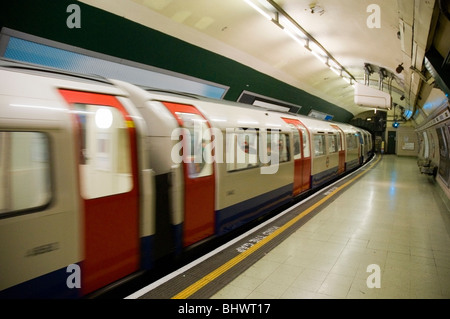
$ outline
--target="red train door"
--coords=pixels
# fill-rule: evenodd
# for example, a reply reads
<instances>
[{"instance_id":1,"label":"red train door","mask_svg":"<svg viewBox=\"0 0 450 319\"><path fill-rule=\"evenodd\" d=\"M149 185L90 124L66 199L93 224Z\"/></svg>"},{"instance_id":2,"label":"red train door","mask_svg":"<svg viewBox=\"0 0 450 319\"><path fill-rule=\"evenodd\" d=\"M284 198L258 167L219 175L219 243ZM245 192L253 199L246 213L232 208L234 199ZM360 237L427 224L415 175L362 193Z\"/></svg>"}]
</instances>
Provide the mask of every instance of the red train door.
<instances>
[{"instance_id":1,"label":"red train door","mask_svg":"<svg viewBox=\"0 0 450 319\"><path fill-rule=\"evenodd\" d=\"M338 170L338 174L342 174L345 170L345 153L344 140L344 136L345 136L343 131L339 126L335 125L331 125L331 126L339 131L340 140L339 145L339 157Z\"/></svg>"},{"instance_id":2,"label":"red train door","mask_svg":"<svg viewBox=\"0 0 450 319\"><path fill-rule=\"evenodd\" d=\"M214 234L214 225L215 219L214 215L215 197L215 179L214 166L212 160L213 153L209 151L205 151L205 147L211 143L211 136L209 135L211 127L207 120L194 106L167 102L162 102L175 117L182 131L183 140L182 144L183 150L182 158L184 173L184 213L183 236L183 245L188 246Z\"/></svg>"},{"instance_id":3,"label":"red train door","mask_svg":"<svg viewBox=\"0 0 450 319\"><path fill-rule=\"evenodd\" d=\"M71 106L74 115L78 139L79 169L79 184L82 204L84 209L84 259L81 266L82 288L83 294L88 294L125 276L139 269L139 247L138 182L136 134L134 124L130 116L115 96L67 90L60 90L61 94Z\"/></svg>"},{"instance_id":4,"label":"red train door","mask_svg":"<svg viewBox=\"0 0 450 319\"><path fill-rule=\"evenodd\" d=\"M294 132L294 187L293 196L297 195L302 192L308 190L310 187L311 165L311 159L310 144L309 133L305 126L297 119L282 118L285 122L293 126L298 132L299 141L300 145L298 145L301 156L296 156L297 151L298 152L295 140L297 139Z\"/></svg>"}]
</instances>

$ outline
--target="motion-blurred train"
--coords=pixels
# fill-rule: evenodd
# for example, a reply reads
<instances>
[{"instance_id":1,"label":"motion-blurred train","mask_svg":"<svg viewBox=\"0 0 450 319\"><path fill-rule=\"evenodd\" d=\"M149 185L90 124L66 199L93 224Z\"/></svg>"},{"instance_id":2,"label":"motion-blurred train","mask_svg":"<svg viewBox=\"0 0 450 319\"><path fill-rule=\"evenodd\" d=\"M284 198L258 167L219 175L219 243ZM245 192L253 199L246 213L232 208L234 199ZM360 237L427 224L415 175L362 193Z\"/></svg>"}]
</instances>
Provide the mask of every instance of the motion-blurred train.
<instances>
[{"instance_id":1,"label":"motion-blurred train","mask_svg":"<svg viewBox=\"0 0 450 319\"><path fill-rule=\"evenodd\" d=\"M120 81L73 74L9 61L1 61L0 73L0 298L76 298L88 296L118 281L143 271L151 270L158 259L182 254L189 248L230 232L292 201L296 198L365 163L372 156L372 139L370 133L350 125L319 120L309 117L230 102L208 99L171 92L159 92Z\"/></svg>"}]
</instances>

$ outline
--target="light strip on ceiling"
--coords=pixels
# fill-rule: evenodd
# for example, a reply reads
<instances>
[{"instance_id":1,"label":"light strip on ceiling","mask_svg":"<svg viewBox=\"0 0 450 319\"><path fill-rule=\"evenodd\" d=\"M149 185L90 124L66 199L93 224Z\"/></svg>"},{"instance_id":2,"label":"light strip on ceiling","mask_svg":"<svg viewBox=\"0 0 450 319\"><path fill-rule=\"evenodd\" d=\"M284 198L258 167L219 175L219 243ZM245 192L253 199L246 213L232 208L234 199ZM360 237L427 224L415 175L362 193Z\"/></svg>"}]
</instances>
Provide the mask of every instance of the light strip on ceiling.
<instances>
[{"instance_id":1,"label":"light strip on ceiling","mask_svg":"<svg viewBox=\"0 0 450 319\"><path fill-rule=\"evenodd\" d=\"M352 83L352 79L348 77L344 76L341 77L345 80L343 81L345 81L349 84L351 85L355 85Z\"/></svg>"},{"instance_id":2,"label":"light strip on ceiling","mask_svg":"<svg viewBox=\"0 0 450 319\"><path fill-rule=\"evenodd\" d=\"M306 48L320 61L330 68L335 73L344 79L348 83L352 86L352 81L356 82L355 78L341 65L332 56L326 49L308 33L273 0L243 0L249 5L267 19L275 23L276 25L284 30L288 36L298 43Z\"/></svg>"},{"instance_id":3,"label":"light strip on ceiling","mask_svg":"<svg viewBox=\"0 0 450 319\"><path fill-rule=\"evenodd\" d=\"M283 30L295 41L301 45L304 46L307 44L307 39L300 37L295 34L288 29L286 28Z\"/></svg>"},{"instance_id":4,"label":"light strip on ceiling","mask_svg":"<svg viewBox=\"0 0 450 319\"><path fill-rule=\"evenodd\" d=\"M274 19L273 18L272 16L261 8L251 0L244 0L246 3L263 16L267 19L270 20Z\"/></svg>"},{"instance_id":5,"label":"light strip on ceiling","mask_svg":"<svg viewBox=\"0 0 450 319\"><path fill-rule=\"evenodd\" d=\"M320 61L325 64L327 64L327 57L323 55L322 55L316 51L312 50L310 50L313 55Z\"/></svg>"},{"instance_id":6,"label":"light strip on ceiling","mask_svg":"<svg viewBox=\"0 0 450 319\"><path fill-rule=\"evenodd\" d=\"M329 68L333 71L333 72L339 76L342 76L342 71L339 69L332 67Z\"/></svg>"}]
</instances>

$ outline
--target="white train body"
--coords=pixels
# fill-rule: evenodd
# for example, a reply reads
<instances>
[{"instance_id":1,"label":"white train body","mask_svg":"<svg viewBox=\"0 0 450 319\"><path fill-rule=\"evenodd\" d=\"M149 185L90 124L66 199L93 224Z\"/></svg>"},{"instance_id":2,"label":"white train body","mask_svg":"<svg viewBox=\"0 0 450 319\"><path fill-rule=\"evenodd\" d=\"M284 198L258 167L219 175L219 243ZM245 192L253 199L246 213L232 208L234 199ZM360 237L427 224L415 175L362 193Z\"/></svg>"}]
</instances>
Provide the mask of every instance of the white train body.
<instances>
[{"instance_id":1,"label":"white train body","mask_svg":"<svg viewBox=\"0 0 450 319\"><path fill-rule=\"evenodd\" d=\"M75 298L87 295L130 275L151 269L159 258L181 254L185 248L226 233L258 218L362 164L371 156L371 134L347 124L328 122L294 114L278 112L228 102L146 90L121 81L95 79L30 68L5 66L0 68L0 251L0 298Z\"/></svg>"}]
</instances>

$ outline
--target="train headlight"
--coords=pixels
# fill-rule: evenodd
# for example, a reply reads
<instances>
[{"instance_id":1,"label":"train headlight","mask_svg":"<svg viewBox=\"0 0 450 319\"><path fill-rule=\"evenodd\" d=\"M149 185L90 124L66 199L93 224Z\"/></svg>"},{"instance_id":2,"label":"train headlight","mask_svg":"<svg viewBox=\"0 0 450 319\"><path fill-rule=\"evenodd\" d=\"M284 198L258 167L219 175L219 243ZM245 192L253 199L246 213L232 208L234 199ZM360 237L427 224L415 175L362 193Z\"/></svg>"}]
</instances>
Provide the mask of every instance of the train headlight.
<instances>
[{"instance_id":1,"label":"train headlight","mask_svg":"<svg viewBox=\"0 0 450 319\"><path fill-rule=\"evenodd\" d=\"M95 114L95 122L97 127L103 129L107 129L111 127L113 120L113 114L108 108L104 107L99 109L98 109Z\"/></svg>"}]
</instances>

